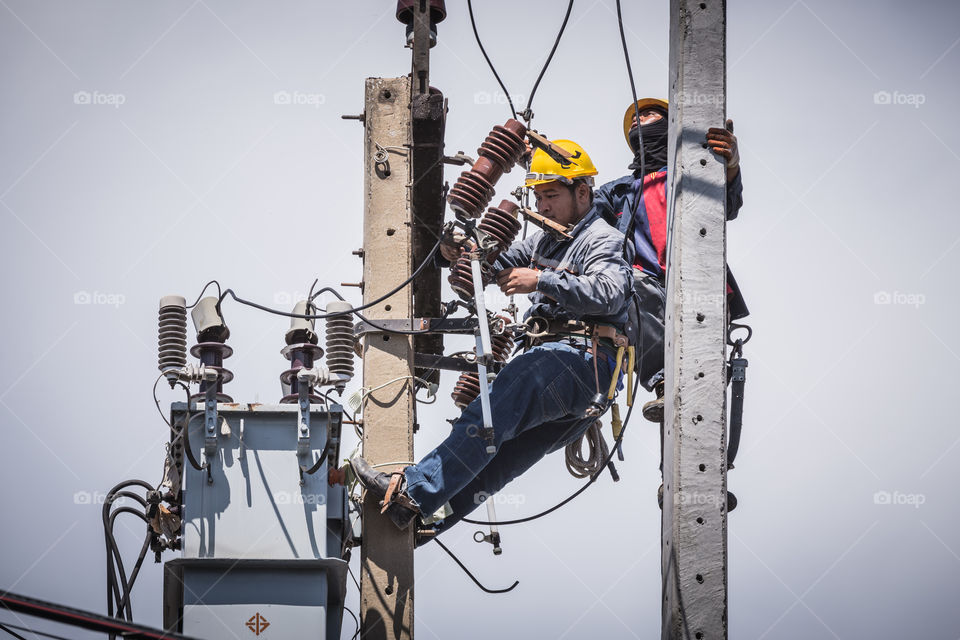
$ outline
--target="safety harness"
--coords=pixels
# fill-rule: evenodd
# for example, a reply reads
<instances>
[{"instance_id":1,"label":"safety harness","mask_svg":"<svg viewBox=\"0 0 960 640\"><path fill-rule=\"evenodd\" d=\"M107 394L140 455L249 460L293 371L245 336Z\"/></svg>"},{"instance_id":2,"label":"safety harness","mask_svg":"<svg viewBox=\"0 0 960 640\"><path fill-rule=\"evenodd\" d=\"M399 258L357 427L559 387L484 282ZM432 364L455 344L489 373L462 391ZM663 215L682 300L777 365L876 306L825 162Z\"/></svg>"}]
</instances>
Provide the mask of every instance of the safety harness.
<instances>
[{"instance_id":1,"label":"safety harness","mask_svg":"<svg viewBox=\"0 0 960 640\"><path fill-rule=\"evenodd\" d=\"M548 342L564 340L589 340L592 359L594 366L595 392L584 418L597 418L579 439L567 445L565 449L566 467L573 477L582 478L595 474L606 464L614 481L619 481L619 475L609 453L609 448L602 434L599 417L612 405L612 434L615 442L619 442L622 425L617 404L613 402L621 373L626 369L627 379L627 404L632 407L635 363L635 351L627 336L614 326L601 323L589 323L581 321L549 319L538 316L530 316L524 324L526 340L524 345L526 349ZM604 339L617 351L613 359L613 370L610 384L607 390L600 389L598 363L599 357L603 354L598 347ZM618 458L623 460L622 450L618 447ZM584 446L588 452L584 456Z\"/></svg>"}]
</instances>

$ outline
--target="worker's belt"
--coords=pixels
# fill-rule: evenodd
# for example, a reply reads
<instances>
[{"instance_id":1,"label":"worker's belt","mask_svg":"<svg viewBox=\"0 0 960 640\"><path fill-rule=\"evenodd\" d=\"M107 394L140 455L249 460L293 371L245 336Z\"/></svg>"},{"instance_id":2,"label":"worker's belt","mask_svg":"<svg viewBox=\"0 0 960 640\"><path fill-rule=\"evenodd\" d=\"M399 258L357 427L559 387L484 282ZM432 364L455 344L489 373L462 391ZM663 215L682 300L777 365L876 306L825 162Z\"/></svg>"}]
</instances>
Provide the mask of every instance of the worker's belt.
<instances>
[{"instance_id":1,"label":"worker's belt","mask_svg":"<svg viewBox=\"0 0 960 640\"><path fill-rule=\"evenodd\" d=\"M592 338L595 334L602 340L608 340L613 347L628 346L629 341L626 336L619 331L614 326L603 324L593 324L576 321L547 320L542 318L535 318L534 325L538 332L547 334L540 339L544 341L554 341L565 337Z\"/></svg>"}]
</instances>

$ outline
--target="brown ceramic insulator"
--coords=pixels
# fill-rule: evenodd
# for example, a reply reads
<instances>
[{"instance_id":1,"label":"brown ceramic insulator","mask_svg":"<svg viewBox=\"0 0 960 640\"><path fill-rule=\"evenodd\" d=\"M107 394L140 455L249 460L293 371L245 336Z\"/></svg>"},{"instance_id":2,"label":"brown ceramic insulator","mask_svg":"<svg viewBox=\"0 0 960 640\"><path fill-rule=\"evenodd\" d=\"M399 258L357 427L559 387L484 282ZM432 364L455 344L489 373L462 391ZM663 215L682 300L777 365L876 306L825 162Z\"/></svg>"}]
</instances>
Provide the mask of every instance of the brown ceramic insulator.
<instances>
[{"instance_id":1,"label":"brown ceramic insulator","mask_svg":"<svg viewBox=\"0 0 960 640\"><path fill-rule=\"evenodd\" d=\"M506 362L512 352L514 345L514 340L508 335L503 334L491 336L491 347L493 358L499 362Z\"/></svg>"},{"instance_id":2,"label":"brown ceramic insulator","mask_svg":"<svg viewBox=\"0 0 960 640\"><path fill-rule=\"evenodd\" d=\"M461 256L451 270L448 281L452 288L462 300L469 302L473 300L474 296L474 289L472 275L472 270L470 258L465 253L461 253ZM481 263L481 275L484 286L491 284L495 280L495 276L490 266L486 263Z\"/></svg>"},{"instance_id":3,"label":"brown ceramic insulator","mask_svg":"<svg viewBox=\"0 0 960 640\"><path fill-rule=\"evenodd\" d=\"M508 200L502 200L498 207L490 207L478 226L479 230L496 239L498 247L496 252L488 256L488 261L492 262L500 252L507 249L514 241L522 226L517 216L518 205Z\"/></svg>"},{"instance_id":4,"label":"brown ceramic insulator","mask_svg":"<svg viewBox=\"0 0 960 640\"><path fill-rule=\"evenodd\" d=\"M479 157L469 172L463 172L450 192L448 200L456 216L462 220L478 218L484 208L493 196L493 188L502 175L510 170L525 150L524 137L526 133L526 126L514 119L510 119L502 126L495 126L478 150Z\"/></svg>"},{"instance_id":5,"label":"brown ceramic insulator","mask_svg":"<svg viewBox=\"0 0 960 640\"><path fill-rule=\"evenodd\" d=\"M481 157L485 157L497 163L502 173L509 172L512 167L519 159L525 149L524 137L527 133L524 125L510 118L504 126L495 126L479 148L478 153Z\"/></svg>"},{"instance_id":6,"label":"brown ceramic insulator","mask_svg":"<svg viewBox=\"0 0 960 640\"><path fill-rule=\"evenodd\" d=\"M448 195L448 201L457 218L464 222L479 217L481 212L493 196L494 192L493 182L480 173L472 170L462 173Z\"/></svg>"},{"instance_id":7,"label":"brown ceramic insulator","mask_svg":"<svg viewBox=\"0 0 960 640\"><path fill-rule=\"evenodd\" d=\"M463 252L455 265L451 268L451 272L448 277L448 281L455 293L464 300L468 300L472 299L474 292L472 277L472 272L469 258Z\"/></svg>"},{"instance_id":8,"label":"brown ceramic insulator","mask_svg":"<svg viewBox=\"0 0 960 640\"><path fill-rule=\"evenodd\" d=\"M478 397L480 393L479 376L478 372L463 372L460 377L451 396L456 406L461 409L466 408L472 401Z\"/></svg>"},{"instance_id":9,"label":"brown ceramic insulator","mask_svg":"<svg viewBox=\"0 0 960 640\"><path fill-rule=\"evenodd\" d=\"M460 377L451 396L457 407L463 409L480 394L479 377L478 372L463 372ZM507 334L491 335L491 349L494 360L505 363L509 358L514 347L514 339ZM504 316L497 316L506 322L511 320Z\"/></svg>"}]
</instances>

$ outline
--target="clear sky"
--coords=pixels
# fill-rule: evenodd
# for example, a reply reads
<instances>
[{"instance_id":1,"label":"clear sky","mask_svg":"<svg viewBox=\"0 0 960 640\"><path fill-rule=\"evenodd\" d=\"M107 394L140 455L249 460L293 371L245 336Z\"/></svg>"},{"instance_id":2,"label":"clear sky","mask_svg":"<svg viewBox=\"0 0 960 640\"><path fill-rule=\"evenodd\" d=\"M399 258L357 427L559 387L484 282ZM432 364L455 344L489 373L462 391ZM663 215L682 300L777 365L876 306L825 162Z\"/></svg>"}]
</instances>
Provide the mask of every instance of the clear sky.
<instances>
[{"instance_id":1,"label":"clear sky","mask_svg":"<svg viewBox=\"0 0 960 640\"><path fill-rule=\"evenodd\" d=\"M213 276L247 298L278 305L304 294L315 276L323 286L359 281L362 214L362 126L339 116L362 112L364 77L405 75L410 61L391 2L173 0L166 2L0 0L0 262L4 275L0 384L0 505L5 530L0 553L0 588L104 612L104 556L98 497L121 479L159 479L166 431L153 406L157 300L174 292L192 299ZM729 520L729 625L732 638L955 638L960 634L959 537L960 436L953 407L960 343L950 319L959 311L955 278L960 269L960 218L953 191L960 164L957 106L960 102L960 6L952 2L731 1L728 6L728 109L741 144L745 205L728 230L728 257L753 313L743 440L729 484L741 503ZM434 544L417 551L416 633L419 638L651 638L661 628L657 428L637 418L626 435L618 485L606 477L562 511L527 526L504 528L502 557L473 542L471 524L450 531L445 539L488 586L521 585L509 595L483 595ZM624 174L630 158L619 125L630 95L612 0L578 0L560 48L536 95L534 126L549 137L575 139L587 148L605 181ZM474 43L464 2L451 0L431 58L431 82L450 99L445 150L473 153L491 127L510 117L504 98ZM565 2L477 0L477 26L510 92L524 102L560 24ZM277 402L285 321L235 304L224 304L235 354L229 391L239 401ZM628 40L640 95L666 95L669 3L625 2ZM556 453L506 489L500 517L523 516L554 503L578 487ZM448 397L455 376L445 374L439 403L421 410L416 449L422 455L443 437L456 410ZM159 626L161 569L149 563L134 590L135 619ZM118 529L127 558L135 555L143 526L129 521ZM515 170L499 182L503 198L522 176Z\"/></svg>"}]
</instances>

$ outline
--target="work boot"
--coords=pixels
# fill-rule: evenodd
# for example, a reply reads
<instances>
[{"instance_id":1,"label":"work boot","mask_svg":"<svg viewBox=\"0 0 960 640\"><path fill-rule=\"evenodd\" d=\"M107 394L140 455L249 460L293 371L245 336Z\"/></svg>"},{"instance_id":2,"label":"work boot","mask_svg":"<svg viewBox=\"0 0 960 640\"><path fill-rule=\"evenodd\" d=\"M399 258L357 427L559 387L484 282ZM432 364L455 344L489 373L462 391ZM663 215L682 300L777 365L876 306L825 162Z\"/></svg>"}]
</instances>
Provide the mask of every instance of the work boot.
<instances>
[{"instance_id":1,"label":"work boot","mask_svg":"<svg viewBox=\"0 0 960 640\"><path fill-rule=\"evenodd\" d=\"M642 406L642 416L650 422L659 423L663 421L664 411L664 381L659 381L655 386L656 399L649 401Z\"/></svg>"},{"instance_id":2,"label":"work boot","mask_svg":"<svg viewBox=\"0 0 960 640\"><path fill-rule=\"evenodd\" d=\"M407 528L414 519L420 512L416 502L412 500L406 492L406 482L404 474L400 472L389 474L377 471L365 460L361 456L356 456L350 460L350 464L360 484L376 499L382 508L381 513L388 515L393 523L402 530Z\"/></svg>"}]
</instances>

